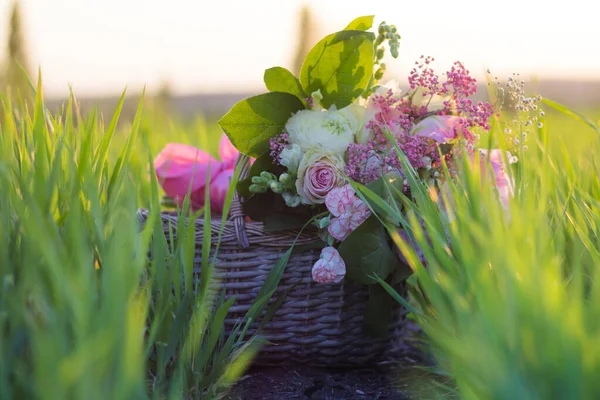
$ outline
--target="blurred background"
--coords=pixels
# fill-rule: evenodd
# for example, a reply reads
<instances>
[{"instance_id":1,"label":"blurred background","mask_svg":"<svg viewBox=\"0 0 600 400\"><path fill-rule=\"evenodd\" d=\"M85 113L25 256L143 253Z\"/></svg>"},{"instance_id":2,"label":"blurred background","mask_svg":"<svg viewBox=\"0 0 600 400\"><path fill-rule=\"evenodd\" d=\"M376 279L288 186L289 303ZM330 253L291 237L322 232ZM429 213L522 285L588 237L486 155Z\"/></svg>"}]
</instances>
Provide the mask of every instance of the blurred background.
<instances>
[{"instance_id":1,"label":"blurred background","mask_svg":"<svg viewBox=\"0 0 600 400\"><path fill-rule=\"evenodd\" d=\"M71 86L83 108L98 105L101 111L112 109L124 89L129 91L124 115L131 116L137 103L136 95L146 86L152 103L183 119L189 119L199 114L218 117L240 99L263 92L262 76L265 69L278 65L297 72L306 53L324 35L341 29L356 16L375 14L377 25L382 19L397 26L402 36L399 60L387 59L387 79L396 79L403 85L415 60L422 54L434 56L439 73L448 69L453 61L461 60L481 82L487 68L502 80L517 72L538 93L578 109L596 108L600 103L600 53L596 44L600 36L600 25L596 14L589 12L586 0L570 0L568 8L536 0L508 0L492 5L473 0L406 2L379 0L257 0L251 1L159 0L0 0L1 86L24 87L18 61L34 79L40 66L43 74L45 95L51 107L60 105L67 97Z\"/></svg>"}]
</instances>

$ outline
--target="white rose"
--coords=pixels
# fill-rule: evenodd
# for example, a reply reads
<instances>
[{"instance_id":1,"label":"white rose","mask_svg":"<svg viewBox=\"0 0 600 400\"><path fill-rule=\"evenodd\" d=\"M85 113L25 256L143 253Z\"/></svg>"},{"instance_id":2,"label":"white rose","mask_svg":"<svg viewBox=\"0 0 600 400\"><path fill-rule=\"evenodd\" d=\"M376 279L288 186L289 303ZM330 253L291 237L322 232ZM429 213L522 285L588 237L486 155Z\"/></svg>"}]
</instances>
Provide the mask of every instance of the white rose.
<instances>
[{"instance_id":1,"label":"white rose","mask_svg":"<svg viewBox=\"0 0 600 400\"><path fill-rule=\"evenodd\" d=\"M280 164L286 167L289 172L296 173L298 170L299 165L302 158L302 151L299 145L293 143L291 147L287 147L281 151L280 156Z\"/></svg>"},{"instance_id":2,"label":"white rose","mask_svg":"<svg viewBox=\"0 0 600 400\"><path fill-rule=\"evenodd\" d=\"M298 177L296 183L296 188L298 193L301 197L304 204L321 204L325 202L326 195L333 189L346 183L341 174L345 165L343 159L337 155L330 153L326 153L312 149L305 153L300 163L298 170Z\"/></svg>"},{"instance_id":3,"label":"white rose","mask_svg":"<svg viewBox=\"0 0 600 400\"><path fill-rule=\"evenodd\" d=\"M306 151L313 148L318 148L324 151L336 154L341 154L345 152L349 144L354 141L354 136L358 127L358 123L355 116L350 112L344 109L340 110L331 109L327 111L322 111L302 110L293 115L286 123L286 129L291 143L299 145L302 151Z\"/></svg>"}]
</instances>

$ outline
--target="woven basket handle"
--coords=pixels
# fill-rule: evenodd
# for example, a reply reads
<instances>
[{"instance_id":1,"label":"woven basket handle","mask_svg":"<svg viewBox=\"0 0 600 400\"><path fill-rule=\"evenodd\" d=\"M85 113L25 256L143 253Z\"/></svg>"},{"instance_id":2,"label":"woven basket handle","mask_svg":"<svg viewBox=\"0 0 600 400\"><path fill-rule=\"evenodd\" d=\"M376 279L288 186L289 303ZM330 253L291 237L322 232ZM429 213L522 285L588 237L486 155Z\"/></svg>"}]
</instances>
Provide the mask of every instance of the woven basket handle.
<instances>
[{"instance_id":1,"label":"woven basket handle","mask_svg":"<svg viewBox=\"0 0 600 400\"><path fill-rule=\"evenodd\" d=\"M230 210L231 219L233 220L237 239L239 246L244 249L249 247L249 242L246 229L244 211L242 205L242 199L236 189L234 193ZM248 156L241 154L237 157L236 166L241 165L239 180L245 179L248 176L250 168L250 160Z\"/></svg>"}]
</instances>

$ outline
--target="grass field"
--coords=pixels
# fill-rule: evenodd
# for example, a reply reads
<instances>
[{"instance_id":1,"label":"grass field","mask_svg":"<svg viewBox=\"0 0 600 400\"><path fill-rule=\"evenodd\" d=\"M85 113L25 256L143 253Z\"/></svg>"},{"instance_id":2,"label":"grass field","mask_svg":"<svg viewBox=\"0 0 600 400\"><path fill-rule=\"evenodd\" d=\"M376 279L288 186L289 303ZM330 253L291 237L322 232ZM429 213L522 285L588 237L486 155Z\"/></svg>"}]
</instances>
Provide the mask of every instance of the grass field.
<instances>
[{"instance_id":1,"label":"grass field","mask_svg":"<svg viewBox=\"0 0 600 400\"><path fill-rule=\"evenodd\" d=\"M196 287L190 274L194 232L180 225L175 249L167 253L166 238L158 221L161 193L152 172L152 159L167 142L189 143L215 153L221 133L215 122L198 117L193 123L184 124L156 109L141 110L131 124L119 124L116 117L103 121L98 114L79 115L73 98L59 115L46 114L40 89L35 104L25 106L3 94L4 116L0 144L0 399L146 399L218 398L240 375L262 343L260 337L225 337L220 327L231 301L207 296L205 279ZM413 208L428 222L427 230L434 243L432 249L423 235L415 235L426 254L428 269L411 257L416 273L412 282L417 305L414 311L431 340L430 346L441 367L439 371L452 378L442 392L468 399L590 399L600 397L600 347L597 341L600 317L600 286L595 282L600 268L600 190L598 161L600 132L582 120L548 109L543 127L529 137L529 149L516 166L517 195L510 205L510 219L497 205L490 191L481 190L474 172L466 173L464 185L454 188L455 218L447 223L453 251L449 251L436 207L428 196L420 196ZM140 232L135 214L138 207L147 207L153 212L145 229ZM600 111L592 109L583 112L592 122L600 120ZM210 277L211 259L203 260L203 276ZM157 261L148 265L146 256L151 249Z\"/></svg>"}]
</instances>

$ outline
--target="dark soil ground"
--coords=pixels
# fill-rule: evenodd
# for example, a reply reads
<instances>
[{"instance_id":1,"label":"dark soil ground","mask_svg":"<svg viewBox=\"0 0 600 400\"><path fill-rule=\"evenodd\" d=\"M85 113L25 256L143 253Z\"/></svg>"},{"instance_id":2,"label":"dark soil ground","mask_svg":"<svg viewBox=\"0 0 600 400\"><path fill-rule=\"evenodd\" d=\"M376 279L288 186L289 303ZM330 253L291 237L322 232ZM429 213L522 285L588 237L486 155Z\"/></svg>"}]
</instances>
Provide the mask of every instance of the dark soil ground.
<instances>
[{"instance_id":1,"label":"dark soil ground","mask_svg":"<svg viewBox=\"0 0 600 400\"><path fill-rule=\"evenodd\" d=\"M392 364L385 364L369 369L321 369L302 366L296 367L260 368L253 368L234 387L225 399L230 400L286 400L290 399L305 400L385 400L430 399L437 394L445 398L444 394L439 392L439 385L433 385L435 379L439 384L439 379L417 367L415 360L401 360L402 365Z\"/></svg>"}]
</instances>

